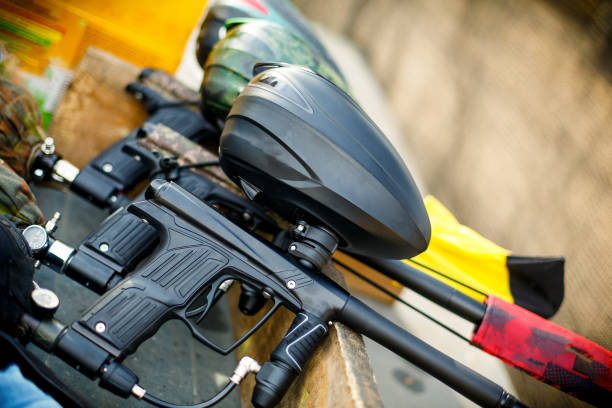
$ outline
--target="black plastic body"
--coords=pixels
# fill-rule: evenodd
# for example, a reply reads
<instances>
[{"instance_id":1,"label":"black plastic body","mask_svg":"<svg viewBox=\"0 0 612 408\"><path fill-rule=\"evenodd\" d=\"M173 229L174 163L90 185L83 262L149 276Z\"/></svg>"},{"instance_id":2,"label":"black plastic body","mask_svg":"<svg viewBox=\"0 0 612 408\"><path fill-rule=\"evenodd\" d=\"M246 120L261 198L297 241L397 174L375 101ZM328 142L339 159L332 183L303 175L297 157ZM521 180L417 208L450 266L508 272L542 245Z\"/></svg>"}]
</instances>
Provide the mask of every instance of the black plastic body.
<instances>
[{"instance_id":1,"label":"black plastic body","mask_svg":"<svg viewBox=\"0 0 612 408\"><path fill-rule=\"evenodd\" d=\"M88 377L93 378L99 374L100 370L110 357L109 353L105 351L78 333L68 329L59 339L54 349L54 353L64 361L69 364Z\"/></svg>"},{"instance_id":2,"label":"black plastic body","mask_svg":"<svg viewBox=\"0 0 612 408\"><path fill-rule=\"evenodd\" d=\"M82 242L63 268L63 272L69 277L97 293L102 294L121 280L125 274L153 250L159 241L156 230L122 208L112 214L94 231L86 238Z\"/></svg>"},{"instance_id":3,"label":"black plastic body","mask_svg":"<svg viewBox=\"0 0 612 408\"><path fill-rule=\"evenodd\" d=\"M95 292L101 294L114 285L120 277L117 270L102 260L84 252L76 251L71 258L64 269L66 276Z\"/></svg>"},{"instance_id":4,"label":"black plastic body","mask_svg":"<svg viewBox=\"0 0 612 408\"><path fill-rule=\"evenodd\" d=\"M163 322L171 318L181 318L191 329L194 337L200 339L197 329L184 315L190 301L213 282L235 277L273 295L275 299L292 311L313 314L323 321L333 318L343 306L349 294L330 280L314 271L305 270L287 255L283 255L270 245L255 238L246 231L227 220L224 216L174 184L155 180L150 188L149 201L133 204L127 209L157 228L161 237L161 243L148 265L134 272L107 293L80 319L72 325L72 329L87 337L115 357L121 357L133 352L141 342L153 335ZM95 327L101 321L107 328L103 333L96 332ZM286 288L289 281L296 283L293 291Z\"/></svg>"},{"instance_id":5,"label":"black plastic body","mask_svg":"<svg viewBox=\"0 0 612 408\"><path fill-rule=\"evenodd\" d=\"M123 365L115 361L103 367L101 372L99 385L103 388L107 389L115 394L127 399L131 394L131 390L139 381L138 377L130 370Z\"/></svg>"},{"instance_id":6,"label":"black plastic body","mask_svg":"<svg viewBox=\"0 0 612 408\"><path fill-rule=\"evenodd\" d=\"M110 215L99 227L83 240L65 265L57 265L67 276L98 294L102 294L115 285L153 250L159 243L159 235L155 228L142 222L140 218L122 208ZM275 232L278 228L272 219L257 205L236 195L203 176L186 169L178 171L177 184L189 191L203 201L223 207L224 213L227 217L248 230L258 230ZM265 302L260 292L251 288L241 303L246 314L255 314Z\"/></svg>"},{"instance_id":7,"label":"black plastic body","mask_svg":"<svg viewBox=\"0 0 612 408\"><path fill-rule=\"evenodd\" d=\"M52 175L54 166L61 158L61 156L54 154L45 154L39 151L35 157L29 170L33 173L34 170L38 169L42 170L43 174L42 178L37 181L46 181L50 180ZM30 177L36 178L35 174L31 174Z\"/></svg>"},{"instance_id":8,"label":"black plastic body","mask_svg":"<svg viewBox=\"0 0 612 408\"><path fill-rule=\"evenodd\" d=\"M407 264L403 261L382 259L363 257L356 257L362 262L421 295L463 318L477 325L481 322L486 311L486 305L469 296Z\"/></svg>"},{"instance_id":9,"label":"black plastic body","mask_svg":"<svg viewBox=\"0 0 612 408\"><path fill-rule=\"evenodd\" d=\"M270 207L291 221L302 219L314 225L323 225L332 230L340 239L340 247L347 251L363 255L390 258L412 257L426 249L430 238L430 224L421 196L408 170L397 153L380 130L354 101L332 83L309 70L293 66L282 66L266 70L253 79L237 99L230 112L220 140L220 160L224 170L236 183L242 186L249 197Z\"/></svg>"},{"instance_id":10,"label":"black plastic body","mask_svg":"<svg viewBox=\"0 0 612 408\"><path fill-rule=\"evenodd\" d=\"M132 268L152 251L159 242L159 238L156 230L123 208L114 213L103 222L98 229L91 233L80 245L78 249L80 253L87 253L93 257L111 266L114 270L123 275Z\"/></svg>"},{"instance_id":11,"label":"black plastic body","mask_svg":"<svg viewBox=\"0 0 612 408\"><path fill-rule=\"evenodd\" d=\"M100 207L108 207L113 210L125 205L129 202L123 195L131 190L140 182L146 179L152 170L149 163L144 162L140 157L126 152L126 145L134 144L148 127L144 126L131 132L127 136L113 144L89 162L79 173L71 185L72 190ZM138 83L133 83L127 88L132 92L140 95L151 115L147 120L145 124L162 124L193 141L199 143L213 136L217 137L218 133L201 115L181 105L167 102L157 93Z\"/></svg>"},{"instance_id":12,"label":"black plastic body","mask_svg":"<svg viewBox=\"0 0 612 408\"><path fill-rule=\"evenodd\" d=\"M129 135L115 143L102 152L86 165L79 173L71 185L72 190L98 206L103 207L118 208L126 202L117 202L123 192L127 192L148 175L148 171L145 165L131 156L123 152L123 146L131 141L136 141L137 131L133 131Z\"/></svg>"}]
</instances>

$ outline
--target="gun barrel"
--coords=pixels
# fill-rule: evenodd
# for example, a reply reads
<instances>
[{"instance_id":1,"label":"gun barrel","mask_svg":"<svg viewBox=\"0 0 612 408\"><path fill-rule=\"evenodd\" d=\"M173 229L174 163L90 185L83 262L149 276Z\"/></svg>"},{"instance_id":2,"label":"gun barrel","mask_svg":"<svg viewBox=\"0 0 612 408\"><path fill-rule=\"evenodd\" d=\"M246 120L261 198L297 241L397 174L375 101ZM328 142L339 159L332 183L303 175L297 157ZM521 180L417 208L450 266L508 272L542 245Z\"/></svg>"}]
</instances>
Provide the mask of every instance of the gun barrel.
<instances>
[{"instance_id":1,"label":"gun barrel","mask_svg":"<svg viewBox=\"0 0 612 408\"><path fill-rule=\"evenodd\" d=\"M356 256L359 260L398 282L402 285L418 293L437 304L465 319L477 325L482 321L486 311L486 305L470 297L448 285L430 276L400 260L380 259Z\"/></svg>"},{"instance_id":2,"label":"gun barrel","mask_svg":"<svg viewBox=\"0 0 612 408\"><path fill-rule=\"evenodd\" d=\"M380 344L432 375L477 404L483 407L513 407L520 406L518 401L498 385L427 344L393 323L354 297L350 297L340 314L339 321Z\"/></svg>"}]
</instances>

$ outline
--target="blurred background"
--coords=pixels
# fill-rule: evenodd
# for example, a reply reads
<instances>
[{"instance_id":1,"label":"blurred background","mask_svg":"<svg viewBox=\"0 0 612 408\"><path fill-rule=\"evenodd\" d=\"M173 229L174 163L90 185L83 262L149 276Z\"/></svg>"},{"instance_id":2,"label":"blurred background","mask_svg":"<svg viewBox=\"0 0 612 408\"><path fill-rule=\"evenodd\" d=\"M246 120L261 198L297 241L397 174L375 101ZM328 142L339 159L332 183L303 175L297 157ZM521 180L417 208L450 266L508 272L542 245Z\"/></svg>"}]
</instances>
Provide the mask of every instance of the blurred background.
<instances>
[{"instance_id":1,"label":"blurred background","mask_svg":"<svg viewBox=\"0 0 612 408\"><path fill-rule=\"evenodd\" d=\"M565 300L554 321L610 349L612 345L612 171L612 68L611 49L612 5L609 1L479 0L347 0L339 2L320 0L295 0L306 17L351 39L364 55L387 96L404 140L427 192L436 196L463 222L499 244L523 255L562 255L566 257ZM581 406L578 402L510 368L509 373L520 396L536 407Z\"/></svg>"},{"instance_id":2,"label":"blurred background","mask_svg":"<svg viewBox=\"0 0 612 408\"><path fill-rule=\"evenodd\" d=\"M464 223L516 254L566 256L565 301L553 321L605 347L612 348L612 136L612 2L600 0L571 1L521 0L342 0L294 0L305 16L315 22L324 42L343 69L358 100L384 130L418 178L423 193L434 194ZM181 8L175 2L115 1L100 3L93 0L0 0L0 37L22 61L18 80L34 94L43 110L48 125L79 60L89 45L102 48L139 66L153 66L174 73L197 89L203 73L195 61L194 43L207 1L181 0ZM442 332L395 308L388 311L427 339L452 350L454 356L513 388L524 401L537 407L584 406L575 400L499 363L479 368L484 354L444 343ZM394 359L368 345L380 387L386 387L393 378L400 382L416 378L417 386L409 386L412 398L419 389L420 375L385 369ZM449 406L453 394L440 385L431 385L430 392L413 406ZM405 406L400 391L393 399L383 398L387 406Z\"/></svg>"}]
</instances>

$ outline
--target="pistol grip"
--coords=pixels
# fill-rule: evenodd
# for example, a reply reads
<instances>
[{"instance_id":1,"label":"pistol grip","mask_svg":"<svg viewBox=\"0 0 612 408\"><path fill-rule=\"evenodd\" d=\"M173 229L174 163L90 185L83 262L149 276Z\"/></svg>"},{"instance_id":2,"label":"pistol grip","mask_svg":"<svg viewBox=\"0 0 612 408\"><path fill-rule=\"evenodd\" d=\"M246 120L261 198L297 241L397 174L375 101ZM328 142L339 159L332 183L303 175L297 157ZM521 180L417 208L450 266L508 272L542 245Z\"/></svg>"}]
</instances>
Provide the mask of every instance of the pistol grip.
<instances>
[{"instance_id":1,"label":"pistol grip","mask_svg":"<svg viewBox=\"0 0 612 408\"><path fill-rule=\"evenodd\" d=\"M104 295L96 305L82 318L76 324L75 330L93 335L102 340L108 352L117 357L133 353L142 342L153 335L166 320L176 317L173 312L182 307L223 268L228 264L229 259L208 245L195 246L171 251L163 251L151 262L131 275Z\"/></svg>"},{"instance_id":2,"label":"pistol grip","mask_svg":"<svg viewBox=\"0 0 612 408\"><path fill-rule=\"evenodd\" d=\"M264 408L276 406L280 401L295 378L301 371L304 365L312 355L327 333L327 325L316 316L303 312L299 312L294 320L288 332L271 355L271 361L264 364L256 377L256 384L252 397L252 402L255 407Z\"/></svg>"}]
</instances>

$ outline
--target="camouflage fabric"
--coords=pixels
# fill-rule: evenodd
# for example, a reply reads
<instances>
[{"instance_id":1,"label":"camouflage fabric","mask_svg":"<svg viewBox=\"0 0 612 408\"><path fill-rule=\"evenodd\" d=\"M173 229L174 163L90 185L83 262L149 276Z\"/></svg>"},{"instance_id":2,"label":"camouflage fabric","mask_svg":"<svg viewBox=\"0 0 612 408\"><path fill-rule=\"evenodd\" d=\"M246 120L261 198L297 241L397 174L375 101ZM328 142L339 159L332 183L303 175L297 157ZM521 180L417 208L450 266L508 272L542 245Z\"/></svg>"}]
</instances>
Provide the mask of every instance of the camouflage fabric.
<instances>
[{"instance_id":1,"label":"camouflage fabric","mask_svg":"<svg viewBox=\"0 0 612 408\"><path fill-rule=\"evenodd\" d=\"M29 179L29 162L37 151L45 137L39 107L30 94L24 89L15 85L5 79L0 79L0 156L20 177Z\"/></svg>"},{"instance_id":2,"label":"camouflage fabric","mask_svg":"<svg viewBox=\"0 0 612 408\"><path fill-rule=\"evenodd\" d=\"M349 93L348 86L338 71L331 66L303 39L291 31L277 24L262 20L254 20L235 26L229 30L226 37L218 42L209 55L204 68L205 74L202 85L202 110L206 113L211 113L220 118L225 118L235 100L253 76L252 69L256 62L283 62L303 66L311 69L334 83L344 91Z\"/></svg>"},{"instance_id":3,"label":"camouflage fabric","mask_svg":"<svg viewBox=\"0 0 612 408\"><path fill-rule=\"evenodd\" d=\"M4 43L0 40L0 79L10 79L15 73L19 65L19 61L17 57L9 53Z\"/></svg>"},{"instance_id":4,"label":"camouflage fabric","mask_svg":"<svg viewBox=\"0 0 612 408\"><path fill-rule=\"evenodd\" d=\"M139 144L151 151L157 150L168 156L176 156L180 165L217 161L218 156L206 150L177 132L163 124L146 122L142 127L146 130L147 136L139 140ZM203 169L194 168L192 170L210 178L214 178L217 183L230 190L236 193L241 193L241 190L232 182L228 178L220 167L210 167Z\"/></svg>"},{"instance_id":5,"label":"camouflage fabric","mask_svg":"<svg viewBox=\"0 0 612 408\"><path fill-rule=\"evenodd\" d=\"M158 93L170 102L184 102L195 106L199 103L200 97L199 93L181 82L167 72L160 70L146 69L140 74L139 82Z\"/></svg>"},{"instance_id":6,"label":"camouflage fabric","mask_svg":"<svg viewBox=\"0 0 612 408\"><path fill-rule=\"evenodd\" d=\"M19 226L23 226L31 224L42 224L44 220L42 213L35 201L35 199L26 182L9 167L7 163L0 159L0 214L4 215L15 224Z\"/></svg>"}]
</instances>

